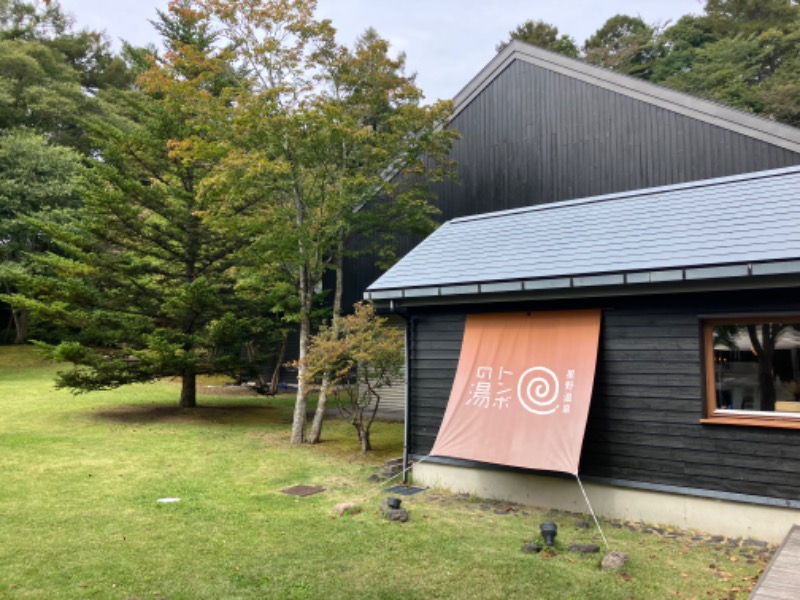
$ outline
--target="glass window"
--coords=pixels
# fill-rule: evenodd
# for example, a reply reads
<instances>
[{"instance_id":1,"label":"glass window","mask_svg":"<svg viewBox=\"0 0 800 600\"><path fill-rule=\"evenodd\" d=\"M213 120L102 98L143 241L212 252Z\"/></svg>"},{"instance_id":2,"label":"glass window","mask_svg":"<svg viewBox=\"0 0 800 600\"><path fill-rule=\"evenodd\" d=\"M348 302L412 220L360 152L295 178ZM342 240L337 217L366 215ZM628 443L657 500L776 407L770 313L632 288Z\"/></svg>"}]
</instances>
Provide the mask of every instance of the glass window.
<instances>
[{"instance_id":1,"label":"glass window","mask_svg":"<svg viewBox=\"0 0 800 600\"><path fill-rule=\"evenodd\" d=\"M707 418L711 420L739 420L755 424L785 426L774 421L792 421L794 426L800 426L800 319L749 319L706 321L704 328L707 387Z\"/></svg>"}]
</instances>

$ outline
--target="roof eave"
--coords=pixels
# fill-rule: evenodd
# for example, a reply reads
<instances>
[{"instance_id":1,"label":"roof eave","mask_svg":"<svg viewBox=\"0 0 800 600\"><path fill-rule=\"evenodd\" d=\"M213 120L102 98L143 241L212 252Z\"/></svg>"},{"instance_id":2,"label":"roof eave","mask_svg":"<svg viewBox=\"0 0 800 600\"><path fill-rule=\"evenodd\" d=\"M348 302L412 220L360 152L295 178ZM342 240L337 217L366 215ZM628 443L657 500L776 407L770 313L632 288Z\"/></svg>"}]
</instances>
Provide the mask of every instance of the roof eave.
<instances>
[{"instance_id":1,"label":"roof eave","mask_svg":"<svg viewBox=\"0 0 800 600\"><path fill-rule=\"evenodd\" d=\"M717 265L691 266L661 270L574 275L525 280L491 281L385 289L368 288L364 295L365 299L377 302L400 301L405 305L449 304L498 302L523 300L655 294L659 293L709 291L727 289L771 288L800 285L800 258L795 260Z\"/></svg>"}]
</instances>

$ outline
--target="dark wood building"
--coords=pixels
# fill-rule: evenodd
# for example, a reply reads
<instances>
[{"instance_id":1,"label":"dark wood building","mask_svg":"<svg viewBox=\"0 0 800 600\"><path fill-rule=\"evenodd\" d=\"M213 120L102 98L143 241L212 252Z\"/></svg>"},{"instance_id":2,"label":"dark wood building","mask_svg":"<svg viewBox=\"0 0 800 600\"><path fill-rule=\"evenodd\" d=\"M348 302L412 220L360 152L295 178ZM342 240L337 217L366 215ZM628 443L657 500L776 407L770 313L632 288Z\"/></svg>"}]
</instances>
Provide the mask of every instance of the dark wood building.
<instances>
[{"instance_id":1,"label":"dark wood building","mask_svg":"<svg viewBox=\"0 0 800 600\"><path fill-rule=\"evenodd\" d=\"M450 156L457 164L456 180L432 186L443 221L467 215L679 183L800 164L800 130L519 42L515 40L491 61L455 98L455 111L449 126L461 133ZM347 264L345 306L350 306L381 273L372 257L366 256ZM410 250L419 240L401 240L400 256Z\"/></svg>"},{"instance_id":2,"label":"dark wood building","mask_svg":"<svg viewBox=\"0 0 800 600\"><path fill-rule=\"evenodd\" d=\"M800 131L515 42L493 60L459 96L452 124L463 134L452 154L459 163L459 181L436 189L446 224L370 286L366 297L408 318L409 359L407 449L409 457L426 462L415 467L415 478L477 493L581 510L586 507L568 481L520 470L428 456L450 396L468 313L601 308L603 313L596 376L580 469L603 513L779 540L800 509L800 291L800 194L800 151Z\"/></svg>"}]
</instances>

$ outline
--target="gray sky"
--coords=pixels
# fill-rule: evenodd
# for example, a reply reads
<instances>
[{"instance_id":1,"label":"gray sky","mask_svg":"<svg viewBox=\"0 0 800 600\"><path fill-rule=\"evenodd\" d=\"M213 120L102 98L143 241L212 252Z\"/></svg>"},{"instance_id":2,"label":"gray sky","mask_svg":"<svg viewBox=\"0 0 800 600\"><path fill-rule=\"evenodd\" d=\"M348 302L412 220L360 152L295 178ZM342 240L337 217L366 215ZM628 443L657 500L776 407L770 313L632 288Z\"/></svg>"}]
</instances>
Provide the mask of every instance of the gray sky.
<instances>
[{"instance_id":1,"label":"gray sky","mask_svg":"<svg viewBox=\"0 0 800 600\"><path fill-rule=\"evenodd\" d=\"M686 13L702 13L705 0L448 0L318 0L318 16L331 19L339 34L339 41L349 44L370 25L391 42L394 52L406 52L408 72L417 72L417 81L428 99L451 98L495 55L495 44L508 38L508 32L527 19L542 20L556 25L562 34L571 35L580 44L613 15L621 13L642 17L647 23L662 23L675 20ZM78 26L106 30L113 40L124 39L137 45L159 41L147 19L156 18L156 7L165 10L169 0L61 0L61 6L75 17Z\"/></svg>"}]
</instances>

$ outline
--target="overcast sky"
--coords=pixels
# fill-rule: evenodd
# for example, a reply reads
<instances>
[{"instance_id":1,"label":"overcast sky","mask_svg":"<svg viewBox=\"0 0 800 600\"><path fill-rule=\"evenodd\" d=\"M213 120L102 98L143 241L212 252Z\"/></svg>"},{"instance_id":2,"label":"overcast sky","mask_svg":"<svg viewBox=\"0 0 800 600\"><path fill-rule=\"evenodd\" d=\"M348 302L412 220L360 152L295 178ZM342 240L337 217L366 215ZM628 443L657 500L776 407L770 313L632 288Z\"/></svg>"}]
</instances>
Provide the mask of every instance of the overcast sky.
<instances>
[{"instance_id":1,"label":"overcast sky","mask_svg":"<svg viewBox=\"0 0 800 600\"><path fill-rule=\"evenodd\" d=\"M417 81L428 99L451 98L495 55L495 44L508 38L508 32L527 19L543 20L557 26L561 32L572 36L580 44L613 15L621 13L642 17L647 23L662 23L675 20L686 13L702 13L705 0L382 0L318 0L318 16L331 19L339 34L339 41L349 44L367 27L374 27L380 35L390 41L395 52L406 52L408 71L417 73ZM76 26L105 30L113 40L124 39L136 45L159 41L147 19L156 18L156 7L165 10L169 0L61 0L62 7L76 18Z\"/></svg>"}]
</instances>

